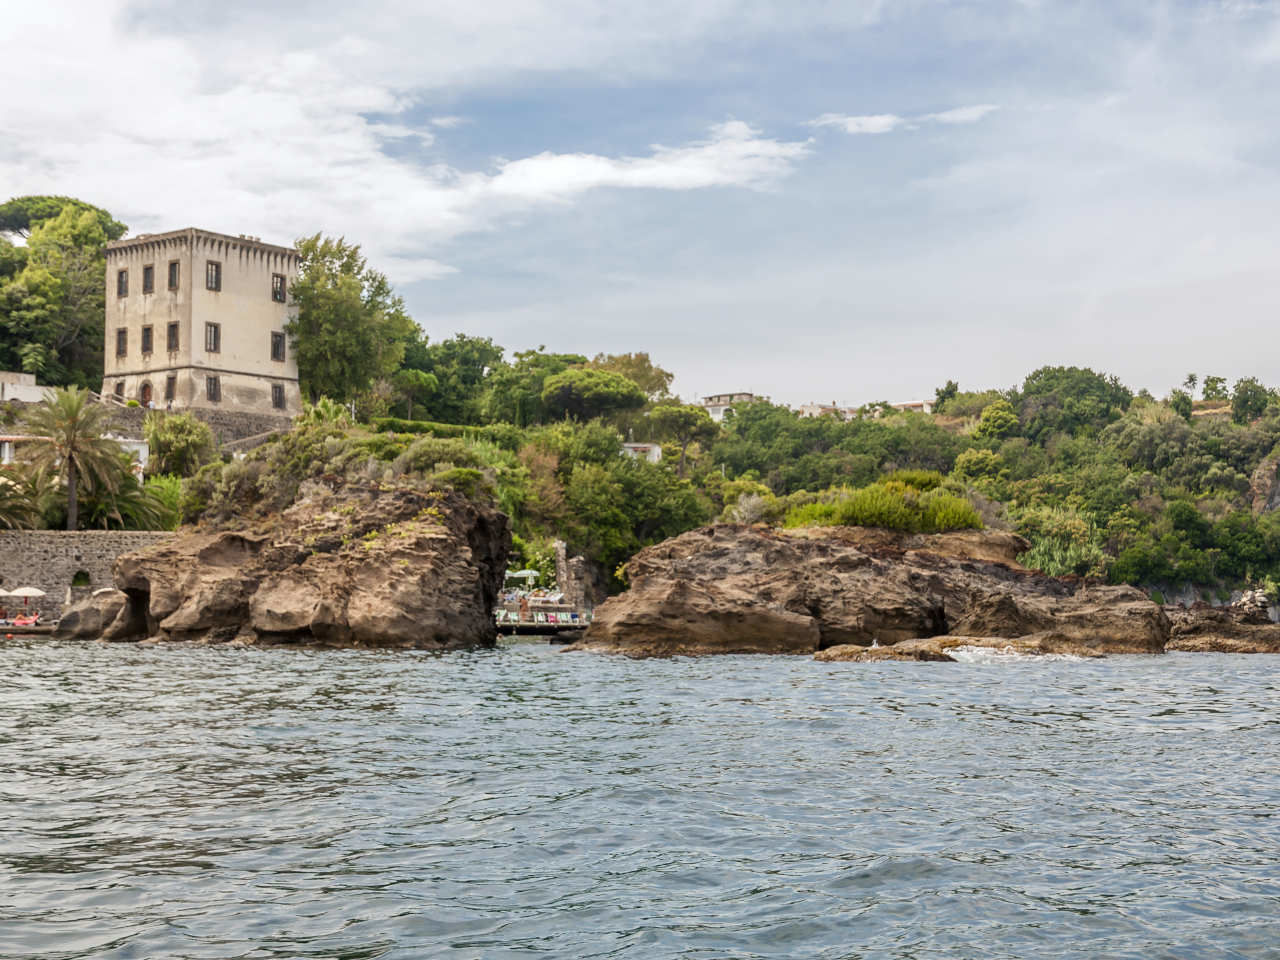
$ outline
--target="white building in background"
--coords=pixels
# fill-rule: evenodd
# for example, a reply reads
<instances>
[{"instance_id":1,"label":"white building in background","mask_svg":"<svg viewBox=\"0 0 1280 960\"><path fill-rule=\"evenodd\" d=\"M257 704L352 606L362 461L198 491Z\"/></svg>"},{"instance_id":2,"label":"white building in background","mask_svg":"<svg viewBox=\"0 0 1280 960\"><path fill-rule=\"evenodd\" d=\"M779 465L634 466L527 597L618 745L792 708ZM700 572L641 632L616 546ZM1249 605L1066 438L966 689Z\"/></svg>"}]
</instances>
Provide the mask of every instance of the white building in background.
<instances>
[{"instance_id":1,"label":"white building in background","mask_svg":"<svg viewBox=\"0 0 1280 960\"><path fill-rule=\"evenodd\" d=\"M912 400L887 404L892 408L904 412L916 412L928 414L932 413L934 401L928 400Z\"/></svg>"},{"instance_id":2,"label":"white building in background","mask_svg":"<svg viewBox=\"0 0 1280 960\"><path fill-rule=\"evenodd\" d=\"M738 392L705 396L700 403L708 413L713 421L719 422L723 420L725 413L733 408L735 404L756 402L769 399L746 392Z\"/></svg>"},{"instance_id":3,"label":"white building in background","mask_svg":"<svg viewBox=\"0 0 1280 960\"><path fill-rule=\"evenodd\" d=\"M293 248L263 243L257 237L233 236L190 228L110 242L106 250L106 308L103 392L123 401L136 400L144 407L183 409L199 408L291 416L302 410L297 367L283 327L293 315L287 296L299 269L299 255Z\"/></svg>"},{"instance_id":4,"label":"white building in background","mask_svg":"<svg viewBox=\"0 0 1280 960\"><path fill-rule=\"evenodd\" d=\"M802 406L797 410L802 417L815 418L823 416L835 416L842 420L850 420L856 416L857 408L839 405L834 402L830 404L811 403Z\"/></svg>"},{"instance_id":5,"label":"white building in background","mask_svg":"<svg viewBox=\"0 0 1280 960\"><path fill-rule=\"evenodd\" d=\"M641 459L653 464L659 463L662 459L662 453L661 446L656 443L626 442L622 445L624 454L634 459Z\"/></svg>"},{"instance_id":6,"label":"white building in background","mask_svg":"<svg viewBox=\"0 0 1280 960\"><path fill-rule=\"evenodd\" d=\"M35 375L20 372L0 371L0 401L16 401L26 403L42 403L46 398L49 388L37 385Z\"/></svg>"}]
</instances>

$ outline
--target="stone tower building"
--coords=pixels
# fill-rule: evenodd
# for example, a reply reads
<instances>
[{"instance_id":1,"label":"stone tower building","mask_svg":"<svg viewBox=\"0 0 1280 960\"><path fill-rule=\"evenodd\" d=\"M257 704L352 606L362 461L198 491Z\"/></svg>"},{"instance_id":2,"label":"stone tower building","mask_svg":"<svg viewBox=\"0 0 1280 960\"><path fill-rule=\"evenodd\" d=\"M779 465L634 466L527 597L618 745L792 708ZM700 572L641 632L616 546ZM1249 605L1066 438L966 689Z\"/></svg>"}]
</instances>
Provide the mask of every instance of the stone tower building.
<instances>
[{"instance_id":1,"label":"stone tower building","mask_svg":"<svg viewBox=\"0 0 1280 960\"><path fill-rule=\"evenodd\" d=\"M235 237L191 228L157 234L146 234L109 243L106 252L106 312L103 393L162 409L199 409L293 416L302 410L297 369L283 326L292 317L288 290L298 271L298 251L244 236Z\"/></svg>"}]
</instances>

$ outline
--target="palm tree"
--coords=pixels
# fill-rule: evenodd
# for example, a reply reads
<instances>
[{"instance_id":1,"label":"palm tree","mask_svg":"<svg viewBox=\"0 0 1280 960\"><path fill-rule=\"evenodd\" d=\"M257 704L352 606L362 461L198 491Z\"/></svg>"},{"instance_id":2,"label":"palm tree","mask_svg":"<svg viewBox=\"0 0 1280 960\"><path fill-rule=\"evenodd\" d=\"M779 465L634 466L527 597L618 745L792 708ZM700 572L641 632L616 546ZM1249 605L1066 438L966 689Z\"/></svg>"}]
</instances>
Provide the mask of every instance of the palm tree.
<instances>
[{"instance_id":1,"label":"palm tree","mask_svg":"<svg viewBox=\"0 0 1280 960\"><path fill-rule=\"evenodd\" d=\"M89 490L115 493L128 473L121 466L121 446L103 437L110 414L108 407L92 402L88 389L70 387L52 390L45 401L28 412L24 419L26 429L34 436L28 460L37 469L44 468L64 479L67 485L67 530L77 530L78 514L77 498L80 482Z\"/></svg>"},{"instance_id":2,"label":"palm tree","mask_svg":"<svg viewBox=\"0 0 1280 960\"><path fill-rule=\"evenodd\" d=\"M6 468L0 472L0 529L19 529L31 526L36 515L36 510L31 498L29 486L24 475L16 470Z\"/></svg>"}]
</instances>

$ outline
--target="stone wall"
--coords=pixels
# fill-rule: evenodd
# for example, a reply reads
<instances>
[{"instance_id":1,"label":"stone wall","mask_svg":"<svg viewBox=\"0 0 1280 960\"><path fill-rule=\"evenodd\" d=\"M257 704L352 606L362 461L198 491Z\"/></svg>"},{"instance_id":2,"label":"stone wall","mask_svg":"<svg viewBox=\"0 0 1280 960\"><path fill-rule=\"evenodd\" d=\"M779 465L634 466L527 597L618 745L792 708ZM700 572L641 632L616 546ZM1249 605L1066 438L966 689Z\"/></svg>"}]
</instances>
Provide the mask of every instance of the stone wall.
<instances>
[{"instance_id":1,"label":"stone wall","mask_svg":"<svg viewBox=\"0 0 1280 960\"><path fill-rule=\"evenodd\" d=\"M0 588L10 590L23 586L33 586L45 591L46 597L30 599L27 610L39 610L44 618L51 620L59 617L70 590L76 598L100 588L113 586L112 567L117 557L171 538L175 534L167 532L112 531L0 531ZM23 609L22 599L0 597L0 603L10 614ZM70 587L78 572L86 574L90 583L84 587Z\"/></svg>"},{"instance_id":2,"label":"stone wall","mask_svg":"<svg viewBox=\"0 0 1280 960\"><path fill-rule=\"evenodd\" d=\"M225 443L276 431L288 431L292 425L292 417L285 415L265 414L231 410L194 408L183 412L190 412L198 419L207 422L221 443ZM142 423L147 411L140 407L125 407L115 406L112 411L111 420L113 433L132 439L142 439ZM11 407L15 415L20 415L24 405L20 403L13 403Z\"/></svg>"}]
</instances>

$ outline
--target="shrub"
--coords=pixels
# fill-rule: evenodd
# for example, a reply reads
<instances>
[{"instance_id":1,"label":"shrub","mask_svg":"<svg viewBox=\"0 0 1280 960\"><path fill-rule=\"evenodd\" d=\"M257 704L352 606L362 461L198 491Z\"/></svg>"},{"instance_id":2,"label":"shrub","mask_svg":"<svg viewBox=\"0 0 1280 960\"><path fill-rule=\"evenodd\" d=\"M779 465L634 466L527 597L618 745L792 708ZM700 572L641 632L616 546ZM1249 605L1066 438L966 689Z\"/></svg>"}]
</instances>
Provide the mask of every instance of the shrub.
<instances>
[{"instance_id":1,"label":"shrub","mask_svg":"<svg viewBox=\"0 0 1280 960\"><path fill-rule=\"evenodd\" d=\"M942 474L935 470L909 469L899 469L892 472L882 479L886 482L895 482L918 491L923 492L935 489L941 485L943 480Z\"/></svg>"},{"instance_id":2,"label":"shrub","mask_svg":"<svg viewBox=\"0 0 1280 960\"><path fill-rule=\"evenodd\" d=\"M447 439L431 436L423 436L414 441L406 450L394 460L393 469L398 474L413 473L430 474L445 468L446 463L450 467L479 467L480 462L461 439Z\"/></svg>"},{"instance_id":3,"label":"shrub","mask_svg":"<svg viewBox=\"0 0 1280 960\"><path fill-rule=\"evenodd\" d=\"M454 467L435 474L431 478L432 483L441 487L453 489L473 499L492 493L492 488L482 471L468 467Z\"/></svg>"},{"instance_id":4,"label":"shrub","mask_svg":"<svg viewBox=\"0 0 1280 960\"><path fill-rule=\"evenodd\" d=\"M967 500L945 491L935 489L919 496L913 489L896 481L888 483L879 483L840 495L834 500L795 506L786 514L785 525L789 527L834 525L879 527L910 532L932 533L960 529L982 529L981 516Z\"/></svg>"}]
</instances>

